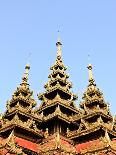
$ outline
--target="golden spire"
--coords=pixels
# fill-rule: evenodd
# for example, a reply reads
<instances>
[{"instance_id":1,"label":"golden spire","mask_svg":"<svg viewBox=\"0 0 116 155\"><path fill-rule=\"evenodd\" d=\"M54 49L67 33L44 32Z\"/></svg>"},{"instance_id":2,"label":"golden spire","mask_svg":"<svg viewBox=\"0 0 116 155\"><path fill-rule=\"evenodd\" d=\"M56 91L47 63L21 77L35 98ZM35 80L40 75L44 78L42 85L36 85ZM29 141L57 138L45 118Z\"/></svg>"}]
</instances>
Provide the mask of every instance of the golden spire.
<instances>
[{"instance_id":1,"label":"golden spire","mask_svg":"<svg viewBox=\"0 0 116 155\"><path fill-rule=\"evenodd\" d=\"M29 72L30 66L28 63L25 67L25 72L22 78L23 82L23 83L27 83L28 79Z\"/></svg>"},{"instance_id":2,"label":"golden spire","mask_svg":"<svg viewBox=\"0 0 116 155\"><path fill-rule=\"evenodd\" d=\"M62 53L62 49L61 48L62 44L60 40L59 34L59 30L58 33L58 40L56 44L57 48L57 58L61 57L59 58L61 58Z\"/></svg>"},{"instance_id":3,"label":"golden spire","mask_svg":"<svg viewBox=\"0 0 116 155\"><path fill-rule=\"evenodd\" d=\"M88 67L89 75L89 80L90 84L94 84L95 81L93 75L92 68L92 64L88 64L87 69Z\"/></svg>"},{"instance_id":4,"label":"golden spire","mask_svg":"<svg viewBox=\"0 0 116 155\"><path fill-rule=\"evenodd\" d=\"M96 83L94 83L95 81L93 75L92 68L92 64L90 62L90 55L88 55L88 62L89 62L87 67L89 72L89 81L91 85Z\"/></svg>"}]
</instances>

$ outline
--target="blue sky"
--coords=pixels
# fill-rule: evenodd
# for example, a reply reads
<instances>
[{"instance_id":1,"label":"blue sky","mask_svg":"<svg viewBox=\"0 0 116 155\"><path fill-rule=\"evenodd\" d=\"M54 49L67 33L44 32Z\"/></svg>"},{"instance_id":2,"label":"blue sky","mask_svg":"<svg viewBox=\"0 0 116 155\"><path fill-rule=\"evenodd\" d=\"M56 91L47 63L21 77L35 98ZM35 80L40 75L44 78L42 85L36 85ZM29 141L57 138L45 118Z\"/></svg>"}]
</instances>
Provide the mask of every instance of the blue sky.
<instances>
[{"instance_id":1,"label":"blue sky","mask_svg":"<svg viewBox=\"0 0 116 155\"><path fill-rule=\"evenodd\" d=\"M77 93L79 97L77 104L80 102L82 94L86 88L88 81L88 73L86 67L88 63L88 54L92 55L91 56L91 62L93 65L93 70L95 79L98 86L103 92L106 101L110 103L111 111L114 115L116 112L116 43L116 1L114 0L43 0L4 0L0 0L0 73L1 71L0 80L0 110L2 113L5 109L6 101L10 99L17 86L19 86L24 70L25 65L28 61L28 54L31 53L30 62L31 67L30 72L29 81L31 89L34 91L34 96L37 101L39 106L39 102L37 98L37 93L45 91L44 90L43 86L47 80L47 77L50 72L49 67L54 63L56 55L56 48L55 44L57 40L58 35L57 31L60 30L60 37L62 41L63 47L62 47L64 63L68 66L68 71L67 71L70 75L70 79L73 83L73 92Z\"/></svg>"}]
</instances>

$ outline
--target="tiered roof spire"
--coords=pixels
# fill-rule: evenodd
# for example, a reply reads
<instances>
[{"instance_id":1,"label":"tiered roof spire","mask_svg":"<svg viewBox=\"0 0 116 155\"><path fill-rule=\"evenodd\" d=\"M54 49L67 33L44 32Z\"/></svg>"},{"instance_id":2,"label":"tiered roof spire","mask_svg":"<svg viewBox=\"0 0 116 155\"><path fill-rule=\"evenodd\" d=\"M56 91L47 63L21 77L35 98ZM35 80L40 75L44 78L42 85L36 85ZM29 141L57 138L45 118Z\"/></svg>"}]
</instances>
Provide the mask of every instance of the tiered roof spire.
<instances>
[{"instance_id":1,"label":"tiered roof spire","mask_svg":"<svg viewBox=\"0 0 116 155\"><path fill-rule=\"evenodd\" d=\"M96 140L95 135L98 134L97 137L99 142L100 137L103 140L105 138L107 142L108 147L110 143L110 138L115 137L115 134L112 132L114 127L114 120L111 115L109 110L108 106L103 97L103 94L96 85L93 75L92 69L92 65L90 63L87 68L88 68L89 78L89 83L85 92L84 91L83 100L80 104L81 109L83 110L83 114L80 118L76 118L75 121L75 122L79 124L79 126L78 130L70 132L68 134L71 140L73 139L79 143L89 143L89 141L93 141L93 145L95 141L96 144ZM103 147L104 143L104 142L102 142L103 144L100 145L101 149ZM85 151L88 151L89 153L89 148ZM82 147L82 151L83 153L83 149ZM93 148L96 149L98 148ZM78 145L77 146L78 148Z\"/></svg>"},{"instance_id":2,"label":"tiered roof spire","mask_svg":"<svg viewBox=\"0 0 116 155\"><path fill-rule=\"evenodd\" d=\"M48 131L53 134L54 133L58 130L60 131L60 134L66 134L67 130L67 126L68 127L70 128L70 124L72 123L71 119L73 114L77 114L77 116L80 112L76 107L74 103L77 98L77 96L71 92L72 83L69 81L68 80L69 77L65 71L66 71L66 68L62 60L62 47L61 49L62 44L59 36L57 43L56 42L57 51L57 55L56 60L53 66L50 68L52 72L48 77L49 78L48 82L44 85L45 90L44 92L38 95L39 99L42 101L40 107L38 108L38 112L39 114L43 113L43 125L44 129L48 128ZM49 127L49 128L45 125L48 124L51 123L53 127L52 130L50 126ZM65 124L64 130L61 124ZM57 121L54 119L57 118ZM75 123L74 126L76 126ZM70 119L69 117L70 115ZM47 123L44 123L45 122ZM55 123L56 122L58 123Z\"/></svg>"},{"instance_id":3,"label":"tiered roof spire","mask_svg":"<svg viewBox=\"0 0 116 155\"><path fill-rule=\"evenodd\" d=\"M89 83L85 92L84 91L83 100L85 101L81 102L80 106L82 107L86 107L86 111L88 107L89 106L89 108L92 107L96 107L93 105L97 104L96 105L97 110L99 106L103 108L103 106L106 110L108 109L106 109L107 105L104 100L103 95L104 94L100 91L95 82L95 80L93 76L92 68L92 64L90 64L86 67L88 68L89 80L88 79ZM90 107L89 105L91 105ZM84 109L85 111L85 108Z\"/></svg>"},{"instance_id":4,"label":"tiered roof spire","mask_svg":"<svg viewBox=\"0 0 116 155\"><path fill-rule=\"evenodd\" d=\"M32 94L33 96L33 91L30 90L28 80L29 76L28 78L29 74L30 66L28 63L25 67L25 71L23 77L22 76L22 81L19 87L17 87L16 91L13 93L12 98L11 100L7 102L7 110L9 111L14 108L15 105L19 106L19 104L20 104L26 108L24 109L28 108L26 109L30 108L30 111L36 104L35 99L34 101ZM15 104L14 105L14 106L11 105ZM18 103L17 101L18 99ZM26 105L23 105L24 104Z\"/></svg>"},{"instance_id":5,"label":"tiered roof spire","mask_svg":"<svg viewBox=\"0 0 116 155\"><path fill-rule=\"evenodd\" d=\"M8 131L5 132L9 132L9 130L14 130L14 131L17 135L19 131L19 128L23 130L26 133L30 133L30 139L34 140L33 137L32 135L31 137L32 132L38 138L43 136L43 132L39 130L37 126L38 122L41 122L41 118L35 113L33 108L36 106L36 102L33 97L33 91L31 91L29 87L28 80L30 65L27 64L25 68L25 72L23 77L22 80L21 84L19 86L13 94L11 100L7 101L7 110L4 114L2 118L1 126L0 130L0 134L4 134L5 127L6 128L8 128Z\"/></svg>"},{"instance_id":6,"label":"tiered roof spire","mask_svg":"<svg viewBox=\"0 0 116 155\"><path fill-rule=\"evenodd\" d=\"M62 50L61 48L62 44L60 40L60 37L58 37L58 40L56 44L57 48L57 56L55 64L50 68L52 71L52 72L48 77L50 80L46 83L44 87L45 87L46 91L38 96L40 100L41 99L45 104L43 105L47 105L48 104L44 102L51 102L50 100L58 96L58 94L60 98L61 96L61 99L65 99L65 100L67 99L71 101L75 100L78 97L71 92L70 91L71 86L72 88L72 83L67 80L69 77L65 72L66 68L62 60ZM54 96L53 98L53 95L50 94L53 92ZM63 95L64 94L66 95Z\"/></svg>"},{"instance_id":7,"label":"tiered roof spire","mask_svg":"<svg viewBox=\"0 0 116 155\"><path fill-rule=\"evenodd\" d=\"M87 69L88 67L89 77L89 84L91 85L95 85L95 81L93 75L92 68L92 64L88 64Z\"/></svg>"},{"instance_id":8,"label":"tiered roof spire","mask_svg":"<svg viewBox=\"0 0 116 155\"><path fill-rule=\"evenodd\" d=\"M21 85L25 84L28 85L29 85L28 82L28 78L29 74L30 66L28 63L25 67L25 72L22 78L22 84Z\"/></svg>"},{"instance_id":9,"label":"tiered roof spire","mask_svg":"<svg viewBox=\"0 0 116 155\"><path fill-rule=\"evenodd\" d=\"M58 40L56 44L57 48L57 58L61 57L59 58L61 58L62 54L62 49L61 48L62 44L60 40L60 37L58 37Z\"/></svg>"}]
</instances>

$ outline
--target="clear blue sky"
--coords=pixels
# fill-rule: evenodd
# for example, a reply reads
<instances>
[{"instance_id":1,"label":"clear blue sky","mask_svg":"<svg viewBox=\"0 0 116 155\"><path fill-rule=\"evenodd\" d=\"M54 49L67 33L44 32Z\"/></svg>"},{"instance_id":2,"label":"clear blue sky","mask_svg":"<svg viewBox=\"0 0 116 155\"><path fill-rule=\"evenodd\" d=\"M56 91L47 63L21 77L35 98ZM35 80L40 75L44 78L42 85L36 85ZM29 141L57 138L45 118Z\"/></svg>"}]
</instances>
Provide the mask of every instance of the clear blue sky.
<instances>
[{"instance_id":1,"label":"clear blue sky","mask_svg":"<svg viewBox=\"0 0 116 155\"><path fill-rule=\"evenodd\" d=\"M44 91L43 86L47 80L47 77L50 72L49 67L54 63L56 55L56 48L55 44L57 40L58 35L57 31L60 30L60 35L62 42L63 58L64 62L68 67L68 71L67 71L70 75L70 79L73 83L73 92L78 93L79 97L78 104L81 99L80 97L86 88L88 81L88 73L86 67L88 63L87 55L90 54L91 56L91 62L93 65L93 70L95 79L98 86L104 93L105 100L110 103L111 111L114 114L116 114L116 1L114 0L0 0L0 74L0 112L5 110L6 101L11 98L12 95L17 86L20 84L22 75L23 75L25 65L28 60L28 53L32 53L30 60L31 67L29 80L31 88L34 92L35 99L39 102L36 97L37 93Z\"/></svg>"}]
</instances>

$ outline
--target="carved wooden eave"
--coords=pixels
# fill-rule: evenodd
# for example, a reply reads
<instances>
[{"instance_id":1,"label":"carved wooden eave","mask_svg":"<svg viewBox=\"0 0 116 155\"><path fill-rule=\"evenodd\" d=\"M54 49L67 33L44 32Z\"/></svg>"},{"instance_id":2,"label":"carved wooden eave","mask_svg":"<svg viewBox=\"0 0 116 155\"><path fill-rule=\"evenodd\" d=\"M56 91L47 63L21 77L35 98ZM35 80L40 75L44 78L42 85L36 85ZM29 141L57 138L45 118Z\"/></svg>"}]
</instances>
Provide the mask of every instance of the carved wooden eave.
<instances>
[{"instance_id":1,"label":"carved wooden eave","mask_svg":"<svg viewBox=\"0 0 116 155\"><path fill-rule=\"evenodd\" d=\"M83 99L87 96L91 96L93 94L97 96L97 97L101 97L102 99L103 95L103 94L100 90L96 85L96 84L93 83L88 85L85 93L84 94Z\"/></svg>"},{"instance_id":2,"label":"carved wooden eave","mask_svg":"<svg viewBox=\"0 0 116 155\"><path fill-rule=\"evenodd\" d=\"M75 105L74 107L70 105L74 103L73 102L72 100L66 100L62 99L58 96L57 98L57 96L52 100L50 100L46 99L45 104L43 103L41 103L40 108L39 106L38 112L40 112L46 109L47 108L51 107L58 104L66 108L70 109L70 110L75 112L76 113L80 113L80 111Z\"/></svg>"},{"instance_id":3,"label":"carved wooden eave","mask_svg":"<svg viewBox=\"0 0 116 155\"><path fill-rule=\"evenodd\" d=\"M57 104L59 104L67 108L72 109L70 110L77 112L75 113L79 112L79 111L75 105L73 100L73 96L71 96L71 99L67 100L62 99L57 93L56 97L54 99L50 100L46 98L45 97L45 96L41 94L41 99L45 99L44 100L41 104L38 110L39 111L43 110L49 107L51 107Z\"/></svg>"},{"instance_id":4,"label":"carved wooden eave","mask_svg":"<svg viewBox=\"0 0 116 155\"><path fill-rule=\"evenodd\" d=\"M105 106L106 106L105 100L104 102L102 98L97 98L99 97L95 96L91 98L87 98L84 102L83 100L80 104L80 108L81 106L83 108L85 103L85 105L87 105L94 104L92 103L96 102Z\"/></svg>"},{"instance_id":5,"label":"carved wooden eave","mask_svg":"<svg viewBox=\"0 0 116 155\"><path fill-rule=\"evenodd\" d=\"M43 116L43 122L46 122L52 119L56 119L57 118L69 124L75 124L77 123L73 122L73 117L72 116L68 116L60 111L60 110L61 109L57 110L57 107L56 109L53 113L48 115L49 116ZM58 104L58 106L59 106L59 105Z\"/></svg>"},{"instance_id":6,"label":"carved wooden eave","mask_svg":"<svg viewBox=\"0 0 116 155\"><path fill-rule=\"evenodd\" d=\"M72 115L71 118L72 116L72 122L75 123L79 121L83 118L84 118L83 114L80 110L80 113Z\"/></svg>"},{"instance_id":7,"label":"carved wooden eave","mask_svg":"<svg viewBox=\"0 0 116 155\"><path fill-rule=\"evenodd\" d=\"M93 115L95 113L101 113L101 115L105 116L103 117L107 117L107 116L109 117L107 118L112 117L110 113L108 113L110 112L106 110L108 109L95 108L93 109L89 110L91 109L86 109L86 113L89 115Z\"/></svg>"},{"instance_id":8,"label":"carved wooden eave","mask_svg":"<svg viewBox=\"0 0 116 155\"><path fill-rule=\"evenodd\" d=\"M31 113L33 116L32 111L32 107L28 106L30 107L25 107L25 108L22 106L18 104L16 104L16 105L10 108L6 111L6 114L7 116L10 115L16 111L20 111L24 113L24 114L27 113Z\"/></svg>"},{"instance_id":9,"label":"carved wooden eave","mask_svg":"<svg viewBox=\"0 0 116 155\"><path fill-rule=\"evenodd\" d=\"M18 93L22 93L23 92L31 96L33 93L34 92L30 90L29 87L30 86L27 82L26 86L23 86L22 82L18 88L17 86L17 89L15 91L13 96L14 96Z\"/></svg>"},{"instance_id":10,"label":"carved wooden eave","mask_svg":"<svg viewBox=\"0 0 116 155\"><path fill-rule=\"evenodd\" d=\"M58 81L64 83L65 84L64 88L65 87L69 86L67 87L72 88L72 83L68 81L67 82L65 78L55 77L55 78L51 80L49 82L48 81L46 85L45 83L44 89L45 88L49 90L49 86L53 87L51 85L56 82Z\"/></svg>"},{"instance_id":11,"label":"carved wooden eave","mask_svg":"<svg viewBox=\"0 0 116 155\"><path fill-rule=\"evenodd\" d=\"M91 126L87 129L80 131L82 130L79 130L69 131L67 135L68 138L72 139L83 136L87 135L91 133L93 133L101 129L103 129L103 125L100 125L96 123L92 126ZM105 127L104 130L106 129Z\"/></svg>"},{"instance_id":12,"label":"carved wooden eave","mask_svg":"<svg viewBox=\"0 0 116 155\"><path fill-rule=\"evenodd\" d=\"M8 116L6 117L8 117L14 114L20 114L29 118L31 118L35 120L36 120L36 121L41 123L42 121L42 120L41 116L36 114L36 113L33 112L29 113L30 112L27 113L25 109L21 110L20 109L16 109L14 110L10 113L9 114L5 114L4 117Z\"/></svg>"},{"instance_id":13,"label":"carved wooden eave","mask_svg":"<svg viewBox=\"0 0 116 155\"><path fill-rule=\"evenodd\" d=\"M63 83L65 86L68 85L70 89L71 87L72 89L72 83L71 82L67 80L67 73L65 76L64 74L62 78L58 73L56 76L57 77L50 77L49 75L49 78L52 78L45 84L44 88L50 89L49 88L48 86L50 86L54 83L58 81Z\"/></svg>"},{"instance_id":14,"label":"carved wooden eave","mask_svg":"<svg viewBox=\"0 0 116 155\"><path fill-rule=\"evenodd\" d=\"M80 108L81 106L83 108L85 103L85 105L89 105L95 102L96 102L102 105L106 106L107 104L104 100L103 96L100 95L99 97L97 94L92 95L94 96L89 96L86 91L84 94L83 100L80 104Z\"/></svg>"},{"instance_id":15,"label":"carved wooden eave","mask_svg":"<svg viewBox=\"0 0 116 155\"><path fill-rule=\"evenodd\" d=\"M65 74L64 70L60 70L59 68L57 69L53 69L53 71L50 75L52 76L59 73L64 75L65 77L66 73Z\"/></svg>"},{"instance_id":16,"label":"carved wooden eave","mask_svg":"<svg viewBox=\"0 0 116 155\"><path fill-rule=\"evenodd\" d=\"M112 116L106 115L100 112L96 113L93 112L94 113L86 115L82 114L79 114L81 115L77 114L72 116L72 118L73 122L77 122L81 120L82 119L86 120L85 121L89 119L90 118L94 117L95 116L103 116L103 117L108 119L108 120L112 121ZM89 122L88 123L89 125ZM90 124L91 126L91 123Z\"/></svg>"},{"instance_id":17,"label":"carved wooden eave","mask_svg":"<svg viewBox=\"0 0 116 155\"><path fill-rule=\"evenodd\" d=\"M32 105L32 108L35 104L36 106L36 101L35 100L31 98L25 97L21 95L22 96L16 96L11 99L10 103L14 103L18 101L22 101L28 103L30 105Z\"/></svg>"},{"instance_id":18,"label":"carved wooden eave","mask_svg":"<svg viewBox=\"0 0 116 155\"><path fill-rule=\"evenodd\" d=\"M99 130L101 127L101 125L97 125L99 126L88 128L90 129L82 130L83 131L77 130L73 131L69 131L67 135L68 138L72 139L82 136L86 135Z\"/></svg>"},{"instance_id":19,"label":"carved wooden eave","mask_svg":"<svg viewBox=\"0 0 116 155\"><path fill-rule=\"evenodd\" d=\"M84 115L80 115L80 117L73 117L74 122L75 121L78 121L82 118L86 120L95 116L101 116L105 118L107 118L107 119L112 121L112 116L111 115L107 115L100 111L90 111L92 112L87 115L82 114Z\"/></svg>"},{"instance_id":20,"label":"carved wooden eave","mask_svg":"<svg viewBox=\"0 0 116 155\"><path fill-rule=\"evenodd\" d=\"M77 96L71 92L67 91L67 88L65 86L64 88L58 84L59 85L57 85L53 87L48 91L47 91L44 93L38 95L38 98L41 99L43 95L47 94L51 94L50 93L55 91L58 90L59 90L65 93L65 94L71 96L69 97L73 96L74 99L77 99Z\"/></svg>"},{"instance_id":21,"label":"carved wooden eave","mask_svg":"<svg viewBox=\"0 0 116 155\"><path fill-rule=\"evenodd\" d=\"M0 133L4 133L6 131L17 128L23 129L28 132L32 133L32 134L42 138L43 136L43 132L41 130L37 129L32 129L27 126L29 126L28 121L26 125L26 123L24 124L25 123L20 123L22 121L17 122L19 123L12 122L10 122L7 124L2 126L4 127L0 128Z\"/></svg>"},{"instance_id":22,"label":"carved wooden eave","mask_svg":"<svg viewBox=\"0 0 116 155\"><path fill-rule=\"evenodd\" d=\"M51 67L50 66L50 70L53 70L55 68L59 67L59 66L63 68L65 70L68 68L63 64L62 59L59 63L59 60L56 60L55 64Z\"/></svg>"},{"instance_id":23,"label":"carved wooden eave","mask_svg":"<svg viewBox=\"0 0 116 155\"><path fill-rule=\"evenodd\" d=\"M108 133L114 137L116 137L116 132L108 128L107 129L106 126L102 124L98 124L96 123L92 126L91 126L87 129L80 131L81 130L70 131L68 132L67 137L71 139L73 139L83 136L93 133L101 129L105 132L106 130L106 128L108 132Z\"/></svg>"},{"instance_id":24,"label":"carved wooden eave","mask_svg":"<svg viewBox=\"0 0 116 155\"><path fill-rule=\"evenodd\" d=\"M29 141L31 140L32 143L33 141L34 143L38 141L37 140L36 138L34 140L34 137L39 137L38 138L38 140L43 138L44 136L44 135L35 131L31 129L32 130L28 129L27 129L19 125L12 125L8 127L3 129L4 130L0 130L0 134L2 134L7 131L9 131L13 129L13 130L17 129L21 129L25 131L25 133L31 133L29 134L34 136L33 137L32 136L30 140L30 137L27 137L26 135L25 139ZM21 135L19 135L18 133L18 136L24 138L24 135L19 134ZM17 133L16 134L17 136Z\"/></svg>"},{"instance_id":25,"label":"carved wooden eave","mask_svg":"<svg viewBox=\"0 0 116 155\"><path fill-rule=\"evenodd\" d=\"M102 128L104 131L105 132L107 128L107 132L114 137L116 137L116 132L109 128L104 125L102 125Z\"/></svg>"},{"instance_id":26,"label":"carved wooden eave","mask_svg":"<svg viewBox=\"0 0 116 155\"><path fill-rule=\"evenodd\" d=\"M71 119L69 117L62 113L55 113L55 112L52 114L47 115L49 116L43 117L43 121L45 122L54 118L57 118L63 121L68 123L69 125L71 123Z\"/></svg>"}]
</instances>

